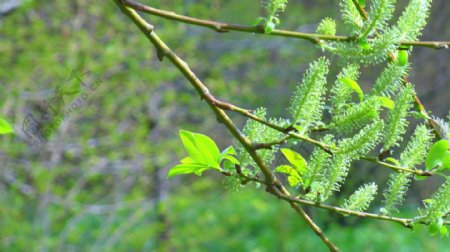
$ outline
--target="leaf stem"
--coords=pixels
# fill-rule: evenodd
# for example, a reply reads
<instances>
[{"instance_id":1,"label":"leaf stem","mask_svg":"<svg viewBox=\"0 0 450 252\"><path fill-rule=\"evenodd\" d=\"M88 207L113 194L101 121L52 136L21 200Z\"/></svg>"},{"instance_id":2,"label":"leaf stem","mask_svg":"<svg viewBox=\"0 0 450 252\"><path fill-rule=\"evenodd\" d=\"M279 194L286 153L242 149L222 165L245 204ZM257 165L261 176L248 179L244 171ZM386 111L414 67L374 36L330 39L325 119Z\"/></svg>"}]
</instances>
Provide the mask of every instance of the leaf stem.
<instances>
[{"instance_id":1,"label":"leaf stem","mask_svg":"<svg viewBox=\"0 0 450 252\"><path fill-rule=\"evenodd\" d=\"M374 157L373 157L366 156L361 158L370 162L375 163L388 168L397 172L406 172L415 174L419 176L431 176L434 174L431 172L420 170L411 169L387 163L379 160L378 158Z\"/></svg>"}]
</instances>

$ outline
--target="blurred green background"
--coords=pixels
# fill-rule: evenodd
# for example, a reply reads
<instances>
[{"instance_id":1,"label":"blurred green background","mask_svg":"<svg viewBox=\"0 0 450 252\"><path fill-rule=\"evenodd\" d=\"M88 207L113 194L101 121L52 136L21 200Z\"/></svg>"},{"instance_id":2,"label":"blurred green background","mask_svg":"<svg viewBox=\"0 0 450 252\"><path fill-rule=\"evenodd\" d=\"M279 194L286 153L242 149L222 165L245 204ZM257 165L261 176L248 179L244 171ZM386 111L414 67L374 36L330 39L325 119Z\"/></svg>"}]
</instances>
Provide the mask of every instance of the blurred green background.
<instances>
[{"instance_id":1,"label":"blurred green background","mask_svg":"<svg viewBox=\"0 0 450 252\"><path fill-rule=\"evenodd\" d=\"M232 139L182 76L168 61L158 62L153 47L134 25L118 9L112 1L65 0L52 2L0 0L0 114L15 124L16 136L1 136L0 145L0 251L327 251L322 243L289 206L251 185L235 192L219 175L209 172L200 178L192 175L166 179L167 170L185 155L178 138L178 129L184 129L209 135L223 148L232 144ZM218 34L210 30L147 16L160 36L181 56L220 99L251 109L264 105L272 117L284 116L291 93L310 61L322 55L322 51L306 41L241 33ZM424 230L409 231L396 224L345 217L317 209L307 209L330 238L345 251L446 251L450 243L448 238L429 237ZM445 117L450 107L450 51L415 48L412 57L413 62L410 78L427 107L438 117ZM97 90L84 89L89 95L61 124L48 140L36 147L30 146L28 137L21 130L27 114L38 115L44 111L56 88L70 84L73 71L77 72L85 83L99 83ZM156 7L196 17L250 25L260 14L260 1L186 0L144 1ZM338 1L324 0L290 0L286 12L281 17L281 28L313 33L319 21L325 17L339 18ZM362 162L353 166L349 180L342 193L329 203L338 204L363 182L376 181L382 191L389 172ZM421 39L427 40L450 40L450 1L435 0L430 21ZM406 216L414 216L421 200L429 196L441 181L437 178L414 183L405 206ZM367 89L382 69L382 65L364 68L361 83ZM339 60L332 58L333 65L329 83L339 68ZM245 119L232 114L238 125L242 126ZM369 211L378 212L381 205L374 204ZM398 13L406 1L399 1Z\"/></svg>"}]
</instances>

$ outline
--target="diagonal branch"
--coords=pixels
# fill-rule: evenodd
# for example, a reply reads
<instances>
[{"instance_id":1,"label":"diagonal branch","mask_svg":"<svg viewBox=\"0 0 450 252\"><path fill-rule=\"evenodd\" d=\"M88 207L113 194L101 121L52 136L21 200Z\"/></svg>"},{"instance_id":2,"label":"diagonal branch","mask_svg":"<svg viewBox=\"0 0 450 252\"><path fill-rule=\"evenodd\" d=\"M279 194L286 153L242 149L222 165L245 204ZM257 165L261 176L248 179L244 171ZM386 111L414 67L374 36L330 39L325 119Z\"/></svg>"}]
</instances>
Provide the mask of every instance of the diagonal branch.
<instances>
[{"instance_id":1,"label":"diagonal branch","mask_svg":"<svg viewBox=\"0 0 450 252\"><path fill-rule=\"evenodd\" d=\"M359 0L352 0L352 1L360 15L362 17L366 20L368 19L368 15L364 8L362 6L358 1Z\"/></svg>"},{"instance_id":2,"label":"diagonal branch","mask_svg":"<svg viewBox=\"0 0 450 252\"><path fill-rule=\"evenodd\" d=\"M219 120L242 145L258 166L264 175L265 180L264 181L267 186L268 191L280 193L281 195L290 196L289 193L266 165L256 152L249 139L242 135L232 121L223 110L215 106L214 101L210 99L211 96L207 88L191 70L188 65L171 50L156 34L153 30L153 26L149 24L143 19L133 10L123 5L121 0L113 0L118 6L139 28L148 38L158 51L158 56L161 61L165 56L172 62L192 85L198 93L207 103L216 115ZM307 223L328 247L332 251L338 251L338 249L326 236L307 214L299 206L291 204L292 207L304 218Z\"/></svg>"}]
</instances>

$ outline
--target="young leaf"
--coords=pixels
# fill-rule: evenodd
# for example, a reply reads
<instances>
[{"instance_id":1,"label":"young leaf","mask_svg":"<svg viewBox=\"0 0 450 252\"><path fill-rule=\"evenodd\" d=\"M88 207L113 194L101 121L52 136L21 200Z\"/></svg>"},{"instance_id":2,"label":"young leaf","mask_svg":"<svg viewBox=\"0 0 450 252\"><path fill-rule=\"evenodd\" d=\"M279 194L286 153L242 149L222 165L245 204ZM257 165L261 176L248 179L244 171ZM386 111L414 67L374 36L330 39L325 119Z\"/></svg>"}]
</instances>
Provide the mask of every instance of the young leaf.
<instances>
[{"instance_id":1,"label":"young leaf","mask_svg":"<svg viewBox=\"0 0 450 252\"><path fill-rule=\"evenodd\" d=\"M288 179L289 185L293 187L294 186L298 185L299 183L303 184L303 181L296 169L288 165L280 165L282 166L278 166L275 170L275 172L278 172L288 174Z\"/></svg>"},{"instance_id":2,"label":"young leaf","mask_svg":"<svg viewBox=\"0 0 450 252\"><path fill-rule=\"evenodd\" d=\"M429 170L441 164L444 160L444 159L448 154L447 155L448 149L448 141L446 140L440 140L432 145L429 152L425 162L426 166L426 169Z\"/></svg>"},{"instance_id":3,"label":"young leaf","mask_svg":"<svg viewBox=\"0 0 450 252\"><path fill-rule=\"evenodd\" d=\"M168 174L168 178L172 177L176 175L194 173L198 175L201 175L201 171L202 172L205 170L209 169L209 167L205 167L205 165L196 163L183 163L185 164L180 164L175 166L170 169Z\"/></svg>"},{"instance_id":4,"label":"young leaf","mask_svg":"<svg viewBox=\"0 0 450 252\"><path fill-rule=\"evenodd\" d=\"M194 133L195 142L198 147L199 151L204 155L206 159L208 164L212 167L219 168L219 162L220 152L216 144L212 139L205 135Z\"/></svg>"},{"instance_id":5,"label":"young leaf","mask_svg":"<svg viewBox=\"0 0 450 252\"><path fill-rule=\"evenodd\" d=\"M204 135L191 132L183 130L180 130L180 136L184 146L190 157L199 164L203 164L209 167L214 167L212 168L220 169L219 162L220 152L213 140L208 137Z\"/></svg>"},{"instance_id":6,"label":"young leaf","mask_svg":"<svg viewBox=\"0 0 450 252\"><path fill-rule=\"evenodd\" d=\"M395 107L395 103L390 98L386 97L379 97L380 103L381 101L381 106L382 106L391 110L393 110Z\"/></svg>"},{"instance_id":7,"label":"young leaf","mask_svg":"<svg viewBox=\"0 0 450 252\"><path fill-rule=\"evenodd\" d=\"M448 155L443 159L442 164L442 169L450 169L450 154L446 154Z\"/></svg>"},{"instance_id":8,"label":"young leaf","mask_svg":"<svg viewBox=\"0 0 450 252\"><path fill-rule=\"evenodd\" d=\"M283 148L282 147L281 151L286 158L294 167L299 173L303 175L306 171L306 166L307 164L304 158L298 153L289 149Z\"/></svg>"},{"instance_id":9,"label":"young leaf","mask_svg":"<svg viewBox=\"0 0 450 252\"><path fill-rule=\"evenodd\" d=\"M293 176L289 176L288 179L289 185L292 187L294 187L298 185L299 184L303 184L303 182L301 178L302 177Z\"/></svg>"},{"instance_id":10,"label":"young leaf","mask_svg":"<svg viewBox=\"0 0 450 252\"><path fill-rule=\"evenodd\" d=\"M294 176L296 176L300 177L299 173L292 167L288 165L281 165L277 167L276 167L274 171L276 172L283 173Z\"/></svg>"},{"instance_id":11,"label":"young leaf","mask_svg":"<svg viewBox=\"0 0 450 252\"><path fill-rule=\"evenodd\" d=\"M236 153L235 149L231 146L227 148L220 153L219 162L220 164L223 160L227 160L229 161L233 164L235 165L239 165L240 164L238 160L236 158Z\"/></svg>"},{"instance_id":12,"label":"young leaf","mask_svg":"<svg viewBox=\"0 0 450 252\"><path fill-rule=\"evenodd\" d=\"M363 92L357 82L349 78L342 78L340 79L339 79L343 84L350 88L358 94L360 101L362 101L364 96Z\"/></svg>"},{"instance_id":13,"label":"young leaf","mask_svg":"<svg viewBox=\"0 0 450 252\"><path fill-rule=\"evenodd\" d=\"M181 160L180 159L180 163L185 164L190 164L195 163L197 162L190 157L186 157L184 158Z\"/></svg>"},{"instance_id":14,"label":"young leaf","mask_svg":"<svg viewBox=\"0 0 450 252\"><path fill-rule=\"evenodd\" d=\"M5 120L1 118L0 119L0 135L5 134L14 133L14 130L12 126Z\"/></svg>"}]
</instances>

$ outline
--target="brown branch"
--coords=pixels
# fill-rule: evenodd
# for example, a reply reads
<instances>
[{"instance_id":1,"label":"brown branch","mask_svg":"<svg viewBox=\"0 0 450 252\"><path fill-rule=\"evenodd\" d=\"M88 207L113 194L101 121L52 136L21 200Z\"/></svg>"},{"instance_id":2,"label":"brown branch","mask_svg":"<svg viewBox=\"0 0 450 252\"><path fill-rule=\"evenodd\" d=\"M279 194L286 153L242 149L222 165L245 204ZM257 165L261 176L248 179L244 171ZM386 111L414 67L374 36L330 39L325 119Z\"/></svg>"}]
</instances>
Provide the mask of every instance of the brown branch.
<instances>
[{"instance_id":1,"label":"brown branch","mask_svg":"<svg viewBox=\"0 0 450 252\"><path fill-rule=\"evenodd\" d=\"M195 18L188 16L177 14L173 12L158 9L130 0L120 0L124 4L136 10L167 19L212 29L217 32L225 32L234 31L251 33L264 34L264 27L260 25L258 26L248 26L215 21ZM345 36L336 36L316 34L306 33L284 30L275 29L268 35L294 38L307 40L314 44L320 44L320 40L329 41L354 41L355 37ZM402 41L399 46L415 46L426 47L436 49L441 49L450 47L450 41Z\"/></svg>"},{"instance_id":2,"label":"brown branch","mask_svg":"<svg viewBox=\"0 0 450 252\"><path fill-rule=\"evenodd\" d=\"M352 0L353 3L361 16L362 17L366 20L368 19L368 15L367 13L358 1L359 0Z\"/></svg>"},{"instance_id":3,"label":"brown branch","mask_svg":"<svg viewBox=\"0 0 450 252\"><path fill-rule=\"evenodd\" d=\"M274 141L265 143L253 143L253 147L255 150L262 149L272 149L273 147L273 146L282 144L286 142L288 140L294 137L291 136L289 135Z\"/></svg>"}]
</instances>

